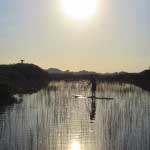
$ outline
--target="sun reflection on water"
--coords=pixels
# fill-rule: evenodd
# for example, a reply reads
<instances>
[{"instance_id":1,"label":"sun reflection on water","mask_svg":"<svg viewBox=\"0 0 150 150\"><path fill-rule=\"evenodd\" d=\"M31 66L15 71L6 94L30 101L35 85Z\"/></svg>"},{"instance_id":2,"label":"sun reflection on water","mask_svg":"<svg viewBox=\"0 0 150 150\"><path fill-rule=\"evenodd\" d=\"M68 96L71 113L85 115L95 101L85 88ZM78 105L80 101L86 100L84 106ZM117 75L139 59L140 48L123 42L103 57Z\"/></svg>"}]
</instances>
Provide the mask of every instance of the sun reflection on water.
<instances>
[{"instance_id":1,"label":"sun reflection on water","mask_svg":"<svg viewBox=\"0 0 150 150\"><path fill-rule=\"evenodd\" d=\"M71 150L81 150L80 143L77 141L73 141L71 145Z\"/></svg>"}]
</instances>

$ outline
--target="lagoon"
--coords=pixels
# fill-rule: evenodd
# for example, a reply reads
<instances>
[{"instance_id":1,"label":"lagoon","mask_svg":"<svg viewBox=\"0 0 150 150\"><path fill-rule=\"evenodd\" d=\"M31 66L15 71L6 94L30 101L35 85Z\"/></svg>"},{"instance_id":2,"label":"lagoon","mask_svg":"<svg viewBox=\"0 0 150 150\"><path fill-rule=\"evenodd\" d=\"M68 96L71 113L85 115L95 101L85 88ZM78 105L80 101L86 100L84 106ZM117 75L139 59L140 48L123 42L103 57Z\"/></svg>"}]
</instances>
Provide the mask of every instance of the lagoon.
<instances>
[{"instance_id":1,"label":"lagoon","mask_svg":"<svg viewBox=\"0 0 150 150\"><path fill-rule=\"evenodd\" d=\"M113 100L102 100L98 99L94 100L86 97L91 96L90 87L86 81L65 81L55 82L54 81L49 83L48 87L42 89L36 93L32 94L16 95L17 102L15 104L6 106L0 106L0 150L150 150L150 92L145 91L142 89L133 85L122 83L110 83L104 82L97 85L96 97L113 97ZM83 95L83 98L78 99L73 95Z\"/></svg>"}]
</instances>

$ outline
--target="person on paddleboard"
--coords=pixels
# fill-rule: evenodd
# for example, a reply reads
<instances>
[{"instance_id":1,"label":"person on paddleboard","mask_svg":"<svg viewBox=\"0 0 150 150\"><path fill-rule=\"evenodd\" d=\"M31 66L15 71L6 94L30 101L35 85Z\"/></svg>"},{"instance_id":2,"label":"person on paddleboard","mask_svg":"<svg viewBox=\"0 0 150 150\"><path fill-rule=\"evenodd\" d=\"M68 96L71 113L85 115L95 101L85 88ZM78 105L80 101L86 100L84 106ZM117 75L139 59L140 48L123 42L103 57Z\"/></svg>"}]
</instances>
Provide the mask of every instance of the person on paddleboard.
<instances>
[{"instance_id":1,"label":"person on paddleboard","mask_svg":"<svg viewBox=\"0 0 150 150\"><path fill-rule=\"evenodd\" d=\"M90 82L89 85L91 85L91 94L92 94L90 98L92 99L91 103L91 107L90 116L91 123L93 123L94 119L95 121L96 109L96 99L95 101L96 96L96 92L97 86L96 78L93 74L90 78Z\"/></svg>"},{"instance_id":2,"label":"person on paddleboard","mask_svg":"<svg viewBox=\"0 0 150 150\"><path fill-rule=\"evenodd\" d=\"M95 76L91 76L90 80L91 88L92 97L96 97L96 91L97 87L96 78Z\"/></svg>"}]
</instances>

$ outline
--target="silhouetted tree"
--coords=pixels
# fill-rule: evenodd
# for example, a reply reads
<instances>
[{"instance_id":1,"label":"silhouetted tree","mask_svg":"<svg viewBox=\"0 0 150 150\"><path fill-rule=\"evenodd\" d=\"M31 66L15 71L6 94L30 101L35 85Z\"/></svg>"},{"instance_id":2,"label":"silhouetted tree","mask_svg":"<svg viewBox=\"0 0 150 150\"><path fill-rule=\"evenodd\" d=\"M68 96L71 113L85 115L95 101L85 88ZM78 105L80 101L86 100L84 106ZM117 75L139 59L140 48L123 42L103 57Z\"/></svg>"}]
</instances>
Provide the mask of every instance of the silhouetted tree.
<instances>
[{"instance_id":1,"label":"silhouetted tree","mask_svg":"<svg viewBox=\"0 0 150 150\"><path fill-rule=\"evenodd\" d=\"M23 60L19 60L21 61L21 64L23 64L25 60L21 59Z\"/></svg>"}]
</instances>

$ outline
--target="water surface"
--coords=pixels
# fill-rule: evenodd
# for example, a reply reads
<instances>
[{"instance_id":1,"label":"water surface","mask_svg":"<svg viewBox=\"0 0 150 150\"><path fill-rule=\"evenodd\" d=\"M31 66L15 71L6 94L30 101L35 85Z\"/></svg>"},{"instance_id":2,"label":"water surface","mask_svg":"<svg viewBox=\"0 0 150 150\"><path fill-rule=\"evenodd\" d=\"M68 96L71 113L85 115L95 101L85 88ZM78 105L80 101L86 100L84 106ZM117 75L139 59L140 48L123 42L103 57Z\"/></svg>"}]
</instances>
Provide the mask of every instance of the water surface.
<instances>
[{"instance_id":1,"label":"water surface","mask_svg":"<svg viewBox=\"0 0 150 150\"><path fill-rule=\"evenodd\" d=\"M115 100L93 100L86 98L77 99L73 96L76 95L91 96L90 88L85 81L75 82L60 82L51 82L47 88L43 89L37 93L30 95L20 95L18 99L18 103L7 107L0 107L0 150L150 150L150 93L143 90L132 85L115 83L102 83L98 84L96 95L98 97L113 97Z\"/></svg>"}]
</instances>

